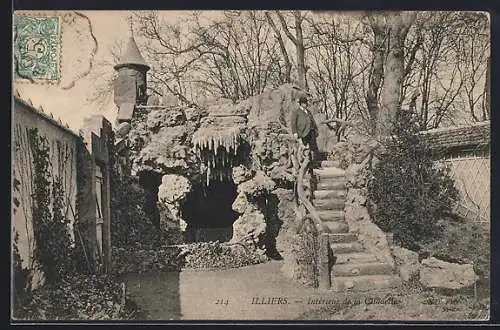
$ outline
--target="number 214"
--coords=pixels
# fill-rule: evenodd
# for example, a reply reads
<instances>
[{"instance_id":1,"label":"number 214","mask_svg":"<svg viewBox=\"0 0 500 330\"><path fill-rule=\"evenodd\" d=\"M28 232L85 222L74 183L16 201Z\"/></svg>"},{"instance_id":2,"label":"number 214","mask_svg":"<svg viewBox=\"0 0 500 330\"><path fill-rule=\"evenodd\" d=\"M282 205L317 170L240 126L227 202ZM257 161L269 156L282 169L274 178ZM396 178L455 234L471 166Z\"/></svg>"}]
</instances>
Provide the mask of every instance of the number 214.
<instances>
[{"instance_id":1,"label":"number 214","mask_svg":"<svg viewBox=\"0 0 500 330\"><path fill-rule=\"evenodd\" d=\"M216 302L216 304L221 305L228 305L229 301L228 303L228 299L217 299Z\"/></svg>"}]
</instances>

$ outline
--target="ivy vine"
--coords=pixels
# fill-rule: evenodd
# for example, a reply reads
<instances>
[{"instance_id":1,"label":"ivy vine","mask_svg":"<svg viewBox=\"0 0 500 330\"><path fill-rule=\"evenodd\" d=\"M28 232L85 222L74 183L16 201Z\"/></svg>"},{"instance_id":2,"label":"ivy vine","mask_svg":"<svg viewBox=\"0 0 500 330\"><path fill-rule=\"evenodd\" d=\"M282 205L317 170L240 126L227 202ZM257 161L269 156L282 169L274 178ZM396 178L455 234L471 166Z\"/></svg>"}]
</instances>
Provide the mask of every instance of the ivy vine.
<instances>
[{"instance_id":1,"label":"ivy vine","mask_svg":"<svg viewBox=\"0 0 500 330\"><path fill-rule=\"evenodd\" d=\"M71 240L68 228L69 219L66 218L64 210L65 203L61 177L52 175L50 159L50 148L47 138L38 134L38 130L35 128L29 130L29 142L33 158L33 186L34 190L31 198L32 204L33 234L35 242L34 256L45 276L47 282L52 283L58 280L66 273L71 272L74 268L72 253Z\"/></svg>"}]
</instances>

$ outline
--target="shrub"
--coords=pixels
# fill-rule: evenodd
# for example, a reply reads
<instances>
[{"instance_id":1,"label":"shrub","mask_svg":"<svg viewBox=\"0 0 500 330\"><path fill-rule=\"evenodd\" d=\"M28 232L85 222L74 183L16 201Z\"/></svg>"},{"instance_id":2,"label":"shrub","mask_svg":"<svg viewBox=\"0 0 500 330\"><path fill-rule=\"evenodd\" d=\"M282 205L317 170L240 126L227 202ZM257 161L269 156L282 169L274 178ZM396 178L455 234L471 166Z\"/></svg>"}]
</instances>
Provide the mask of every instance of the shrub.
<instances>
[{"instance_id":1,"label":"shrub","mask_svg":"<svg viewBox=\"0 0 500 330\"><path fill-rule=\"evenodd\" d=\"M154 238L156 231L154 226L149 218L146 214L143 208L145 198L143 190L134 178L125 176L122 177L115 173L113 176L112 185L113 194L111 200L112 217L111 222L111 239L113 246L120 247L125 247L140 242L150 242Z\"/></svg>"},{"instance_id":2,"label":"shrub","mask_svg":"<svg viewBox=\"0 0 500 330\"><path fill-rule=\"evenodd\" d=\"M183 259L179 257L180 249L179 247L171 246L147 246L135 245L126 248L124 247L114 247L112 256L113 258L113 271L115 274L136 273L141 273L154 270L155 271L180 271L184 263Z\"/></svg>"},{"instance_id":3,"label":"shrub","mask_svg":"<svg viewBox=\"0 0 500 330\"><path fill-rule=\"evenodd\" d=\"M213 242L203 242L190 244L183 254L185 257L185 268L212 269L220 269L235 268L260 263L262 260L258 253L245 246L239 244L231 245L226 244L217 241Z\"/></svg>"},{"instance_id":4,"label":"shrub","mask_svg":"<svg viewBox=\"0 0 500 330\"><path fill-rule=\"evenodd\" d=\"M126 299L121 285L115 278L105 275L95 275L73 274L70 276L63 276L57 284L51 285L46 285L31 292L31 300L13 312L16 319L29 320L87 320L134 319L137 311L131 302Z\"/></svg>"},{"instance_id":5,"label":"shrub","mask_svg":"<svg viewBox=\"0 0 500 330\"><path fill-rule=\"evenodd\" d=\"M383 230L394 233L394 241L405 247L418 250L421 244L441 236L443 229L437 221L451 211L451 206L459 195L446 169L434 167L432 153L418 133L418 127L412 114L406 111L401 111L393 125L393 134L385 146L387 151L380 157L380 161L374 167L371 180L368 184L368 194L373 221Z\"/></svg>"}]
</instances>

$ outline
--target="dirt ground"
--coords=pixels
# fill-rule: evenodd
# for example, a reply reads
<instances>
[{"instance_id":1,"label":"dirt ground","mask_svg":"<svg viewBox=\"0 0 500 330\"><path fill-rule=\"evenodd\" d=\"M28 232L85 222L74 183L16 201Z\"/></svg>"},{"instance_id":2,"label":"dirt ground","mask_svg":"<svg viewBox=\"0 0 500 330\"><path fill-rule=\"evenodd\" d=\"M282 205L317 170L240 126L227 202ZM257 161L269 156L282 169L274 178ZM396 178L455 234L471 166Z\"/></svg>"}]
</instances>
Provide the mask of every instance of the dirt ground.
<instances>
[{"instance_id":1,"label":"dirt ground","mask_svg":"<svg viewBox=\"0 0 500 330\"><path fill-rule=\"evenodd\" d=\"M487 319L489 312L484 298L480 301L469 295L449 296L442 296L432 292L408 292L403 289L391 292L376 292L353 294L327 292L300 287L284 277L280 269L282 262L274 261L268 263L227 270L215 271L184 270L180 272L154 272L124 276L128 294L144 313L144 318L150 320L446 320Z\"/></svg>"},{"instance_id":2,"label":"dirt ground","mask_svg":"<svg viewBox=\"0 0 500 330\"><path fill-rule=\"evenodd\" d=\"M130 274L124 277L129 295L146 314L147 319L154 320L285 320L294 319L306 310L315 309L316 305L307 305L307 299L319 297L330 298L333 294L329 292L319 293L313 289L301 288L284 277L280 269L282 262L274 261L268 263L227 270L215 271L184 270L179 273L174 272L135 274Z\"/></svg>"}]
</instances>

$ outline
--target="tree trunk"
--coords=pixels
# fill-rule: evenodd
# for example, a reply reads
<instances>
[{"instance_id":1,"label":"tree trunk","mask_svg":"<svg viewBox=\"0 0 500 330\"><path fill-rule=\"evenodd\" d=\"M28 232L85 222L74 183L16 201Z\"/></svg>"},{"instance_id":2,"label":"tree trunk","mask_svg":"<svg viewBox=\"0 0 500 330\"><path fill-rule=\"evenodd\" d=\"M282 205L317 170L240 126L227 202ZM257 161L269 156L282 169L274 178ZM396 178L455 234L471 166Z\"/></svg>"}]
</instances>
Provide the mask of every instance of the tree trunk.
<instances>
[{"instance_id":1,"label":"tree trunk","mask_svg":"<svg viewBox=\"0 0 500 330\"><path fill-rule=\"evenodd\" d=\"M367 90L366 99L367 107L370 118L370 127L374 129L379 110L378 100L378 96L381 85L384 72L384 66L386 27L382 24L381 17L377 16L370 17L370 23L374 36L374 42L372 50L373 58L370 70L368 92Z\"/></svg>"},{"instance_id":2,"label":"tree trunk","mask_svg":"<svg viewBox=\"0 0 500 330\"><path fill-rule=\"evenodd\" d=\"M391 13L388 18L389 38L389 44L382 93L381 107L378 116L376 125L376 136L385 136L389 135L397 113L401 108L401 88L404 76L404 43L408 30L414 19L416 13Z\"/></svg>"},{"instance_id":3,"label":"tree trunk","mask_svg":"<svg viewBox=\"0 0 500 330\"><path fill-rule=\"evenodd\" d=\"M491 91L490 89L491 83L490 79L491 63L491 59L492 58L488 57L485 81L484 94L484 102L483 100L484 107L483 116L483 120L489 120L491 117L490 113L491 115L490 102L491 102L490 95Z\"/></svg>"},{"instance_id":4,"label":"tree trunk","mask_svg":"<svg viewBox=\"0 0 500 330\"><path fill-rule=\"evenodd\" d=\"M284 41L277 27L272 18L268 12L266 12L265 15L268 21L276 36L280 49L282 55L285 63L285 81L287 82L291 82L291 77L292 65L289 58Z\"/></svg>"},{"instance_id":5,"label":"tree trunk","mask_svg":"<svg viewBox=\"0 0 500 330\"><path fill-rule=\"evenodd\" d=\"M296 43L295 43L297 55L298 85L305 90L307 90L306 78L305 57L305 50L303 38L302 25L302 19L301 15L299 11L295 11L294 14L295 21L296 39Z\"/></svg>"},{"instance_id":6,"label":"tree trunk","mask_svg":"<svg viewBox=\"0 0 500 330\"><path fill-rule=\"evenodd\" d=\"M293 14L295 22L295 37L291 32L288 27L284 16L278 11L276 13L280 21L283 30L286 35L289 39L295 45L296 49L297 66L298 76L298 84L302 89L306 90L306 79L305 56L305 50L303 37L302 24L302 19L301 12L297 10Z\"/></svg>"}]
</instances>

